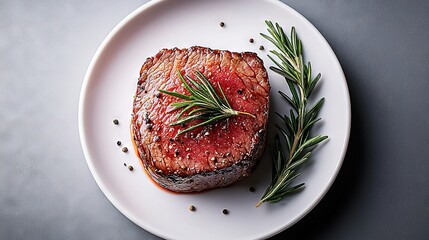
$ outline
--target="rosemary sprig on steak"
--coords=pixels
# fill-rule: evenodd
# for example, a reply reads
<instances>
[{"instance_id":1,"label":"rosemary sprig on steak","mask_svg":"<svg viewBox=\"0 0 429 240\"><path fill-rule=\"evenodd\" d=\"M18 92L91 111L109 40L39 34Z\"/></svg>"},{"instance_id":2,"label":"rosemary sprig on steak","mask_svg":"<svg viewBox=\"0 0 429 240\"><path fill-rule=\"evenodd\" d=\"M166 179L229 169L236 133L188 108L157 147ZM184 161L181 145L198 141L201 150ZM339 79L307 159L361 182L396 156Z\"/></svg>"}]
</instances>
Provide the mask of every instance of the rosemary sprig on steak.
<instances>
[{"instance_id":1,"label":"rosemary sprig on steak","mask_svg":"<svg viewBox=\"0 0 429 240\"><path fill-rule=\"evenodd\" d=\"M185 133L199 127L211 124L224 119L241 114L251 116L255 118L255 116L249 113L234 110L230 105L219 83L218 86L219 95L207 78L199 71L195 71L195 78L193 78L188 75L183 76L178 69L177 73L185 88L191 95L187 95L176 92L173 92L159 89L160 92L185 100L183 101L177 102L170 104L175 108L172 110L181 109L181 110L177 116L177 120L169 125L173 126L185 124L194 120L201 120L201 122L179 131L177 135ZM189 83L184 79L186 78L189 82Z\"/></svg>"},{"instance_id":2,"label":"rosemary sprig on steak","mask_svg":"<svg viewBox=\"0 0 429 240\"><path fill-rule=\"evenodd\" d=\"M299 175L298 168L307 161L311 154L311 150L319 143L327 139L327 136L310 136L310 132L314 124L321 119L316 117L324 101L324 98L319 99L312 107L308 107L308 100L316 85L320 79L321 75L320 73L313 79L311 75L311 63L305 64L302 56L303 48L302 44L297 35L294 26L291 30L290 39L286 35L281 26L276 22L275 27L271 21L265 21L268 27L268 31L271 36L261 33L262 36L274 44L278 50L269 51L278 58L280 62L269 55L267 56L277 65L269 67L271 70L283 76L291 92L291 97L280 91L278 92L292 107L288 115L277 114L282 120L282 126L277 126L279 133L275 137L274 143L270 145L270 150L273 162L272 171L272 182L265 192L256 206L260 206L263 202L276 202L281 200L287 195L294 193L304 188L304 183L290 186Z\"/></svg>"}]
</instances>

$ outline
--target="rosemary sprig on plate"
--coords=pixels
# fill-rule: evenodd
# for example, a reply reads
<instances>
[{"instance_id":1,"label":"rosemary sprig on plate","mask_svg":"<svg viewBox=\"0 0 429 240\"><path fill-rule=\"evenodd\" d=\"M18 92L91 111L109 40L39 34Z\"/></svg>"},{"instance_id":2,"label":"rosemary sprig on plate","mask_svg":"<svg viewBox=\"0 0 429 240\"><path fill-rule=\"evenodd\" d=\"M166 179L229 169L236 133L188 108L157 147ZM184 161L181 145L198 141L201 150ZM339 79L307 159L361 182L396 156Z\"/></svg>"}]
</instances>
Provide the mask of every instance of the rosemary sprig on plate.
<instances>
[{"instance_id":1,"label":"rosemary sprig on plate","mask_svg":"<svg viewBox=\"0 0 429 240\"><path fill-rule=\"evenodd\" d=\"M291 186L292 182L300 175L298 168L307 161L311 154L311 150L319 143L328 138L320 135L313 137L310 136L310 132L315 123L321 119L316 117L324 101L324 97L317 101L312 107L308 107L308 99L321 77L320 73L313 79L311 75L312 71L310 61L305 65L302 54L303 47L294 27L291 28L290 40L277 22L274 26L271 21L266 21L268 28L269 36L263 33L260 34L275 45L278 50L272 50L269 52L278 58L277 61L272 55L267 56L277 65L269 67L271 70L283 76L291 92L291 97L280 91L278 92L292 107L288 115L281 115L276 113L282 120L282 126L277 126L279 133L275 137L274 143L270 145L270 150L273 162L272 171L272 182L265 192L256 206L260 206L263 202L278 202L287 195L294 193L304 188L305 184L303 183ZM279 138L283 137L284 141Z\"/></svg>"},{"instance_id":2,"label":"rosemary sprig on plate","mask_svg":"<svg viewBox=\"0 0 429 240\"><path fill-rule=\"evenodd\" d=\"M169 125L171 126L180 125L196 120L201 120L201 122L179 131L177 135L185 133L199 127L215 123L216 122L237 115L247 115L255 118L255 116L249 113L235 110L231 107L219 83L218 84L219 95L207 78L199 71L195 71L195 77L193 78L188 75L183 76L178 69L177 73L185 88L191 95L187 95L176 92L173 92L159 89L160 92L185 100L184 101L176 102L171 104L174 108L173 110L182 109L177 116L177 120ZM189 83L184 79L186 78L189 82Z\"/></svg>"}]
</instances>

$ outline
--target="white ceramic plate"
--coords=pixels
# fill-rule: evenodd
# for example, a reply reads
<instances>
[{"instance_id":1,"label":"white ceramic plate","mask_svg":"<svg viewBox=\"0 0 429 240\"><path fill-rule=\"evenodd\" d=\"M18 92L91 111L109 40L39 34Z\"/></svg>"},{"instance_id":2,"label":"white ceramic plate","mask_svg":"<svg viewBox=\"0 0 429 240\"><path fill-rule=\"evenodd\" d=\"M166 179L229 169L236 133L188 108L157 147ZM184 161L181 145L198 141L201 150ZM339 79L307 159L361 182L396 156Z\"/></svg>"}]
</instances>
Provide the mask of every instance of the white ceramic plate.
<instances>
[{"instance_id":1,"label":"white ceramic plate","mask_svg":"<svg viewBox=\"0 0 429 240\"><path fill-rule=\"evenodd\" d=\"M269 237L289 227L308 213L322 198L333 182L340 168L347 148L350 126L350 100L345 78L338 60L322 35L301 15L281 2L265 0L254 1L244 0L201 1L197 0L181 1L151 1L132 13L116 26L103 42L90 63L81 91L79 110L79 125L82 147L90 169L96 181L109 200L127 217L140 226L154 234L169 239L256 239ZM133 97L140 68L145 59L157 53L160 49L176 47L183 48L197 45L234 51L254 51L263 59L267 68L272 64L266 55L268 51L259 51L259 46L264 45L266 50L274 48L258 34L266 31L265 19L278 22L287 30L294 25L303 42L306 60L311 61L314 70L323 74L322 80L313 97L317 99L323 96L327 99L319 116L324 119L315 130L315 134L326 134L330 139L314 153L310 161L302 169L302 174L296 183L306 182L305 190L276 204L264 204L258 208L254 206L270 182L270 159L266 153L252 176L230 187L197 194L173 194L156 187L147 177L132 149L129 128ZM282 78L270 72L272 112L286 113L290 108L278 95L277 90L286 90L286 84ZM115 143L120 139L124 145L130 148L130 152L124 154ZM191 203L196 206L197 212L189 212L188 207ZM136 169L131 172L123 166L124 162ZM221 214L224 207L230 211L229 215ZM118 118L121 123L117 126L111 122ZM249 186L256 187L256 192L249 192ZM276 120L272 113L270 128ZM223 28L218 25L221 20L227 25ZM249 43L249 38L255 38L254 44ZM274 131L270 130L270 140Z\"/></svg>"}]
</instances>

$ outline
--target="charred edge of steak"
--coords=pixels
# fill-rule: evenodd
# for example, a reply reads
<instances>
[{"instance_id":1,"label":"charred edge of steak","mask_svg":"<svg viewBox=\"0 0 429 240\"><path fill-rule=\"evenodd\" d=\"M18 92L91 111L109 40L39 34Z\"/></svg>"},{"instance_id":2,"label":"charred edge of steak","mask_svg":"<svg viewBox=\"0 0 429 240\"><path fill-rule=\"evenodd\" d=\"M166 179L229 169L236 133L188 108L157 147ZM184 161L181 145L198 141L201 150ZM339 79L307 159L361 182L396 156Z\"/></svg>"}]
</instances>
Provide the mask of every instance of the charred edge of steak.
<instances>
[{"instance_id":1,"label":"charred edge of steak","mask_svg":"<svg viewBox=\"0 0 429 240\"><path fill-rule=\"evenodd\" d=\"M227 52L233 53L231 51L225 50L213 49L205 47L199 46L193 46L191 47L182 49L176 47L171 49L165 48L164 48L158 52L155 56L149 57L146 60L143 64L143 66L144 66L151 63L155 59L159 59L164 52L167 51L172 51L172 52L185 50L189 52L197 51L201 51L205 53L212 53L221 54ZM259 58L257 54L253 52L242 52L238 53L243 59L248 58L252 58L252 57L256 58L260 61L262 66L263 66L263 60ZM140 70L140 76L141 76L143 72L146 69L142 68ZM139 79L139 84L143 83L143 78L142 80L141 77Z\"/></svg>"},{"instance_id":2,"label":"charred edge of steak","mask_svg":"<svg viewBox=\"0 0 429 240\"><path fill-rule=\"evenodd\" d=\"M157 169L154 169L152 165L151 165L146 162L151 161L150 151L147 149L143 149L137 148L142 164L146 171L152 178L157 183L164 188L176 192L196 192L221 187L225 187L234 183L250 175L259 161L257 161L262 155L265 149L267 130L266 128L257 132L255 143L252 147L250 153L231 166L224 168L208 172L203 172L184 177L173 174L164 174ZM134 134L138 132L133 127Z\"/></svg>"}]
</instances>

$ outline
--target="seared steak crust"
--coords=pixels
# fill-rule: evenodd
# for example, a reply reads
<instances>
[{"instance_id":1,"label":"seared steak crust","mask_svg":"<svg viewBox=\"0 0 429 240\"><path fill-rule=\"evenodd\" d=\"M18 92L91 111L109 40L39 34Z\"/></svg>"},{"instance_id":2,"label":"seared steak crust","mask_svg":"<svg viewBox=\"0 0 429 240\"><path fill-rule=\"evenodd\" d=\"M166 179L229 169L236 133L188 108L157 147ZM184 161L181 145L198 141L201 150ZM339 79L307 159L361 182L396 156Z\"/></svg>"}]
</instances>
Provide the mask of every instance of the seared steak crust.
<instances>
[{"instance_id":1,"label":"seared steak crust","mask_svg":"<svg viewBox=\"0 0 429 240\"><path fill-rule=\"evenodd\" d=\"M163 49L153 57L148 58L141 68L135 99L133 105L132 130L137 151L144 167L153 180L166 189L178 192L190 192L226 186L237 181L250 174L264 150L267 127L269 104L269 86L267 74L262 61L255 53L246 52L242 53L211 49L202 47L193 47L186 49ZM181 100L174 97L160 93L158 89L183 93L189 95L183 87L177 75L177 69L183 74L194 76L195 69L201 71L209 80L216 89L219 83L233 109L254 114L256 118L243 115L235 116L212 125L198 128L176 137L177 132L188 126L168 126L177 118L177 112L172 112L170 104Z\"/></svg>"}]
</instances>

